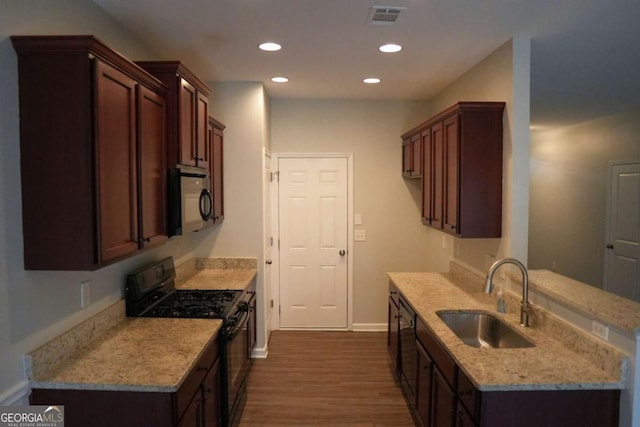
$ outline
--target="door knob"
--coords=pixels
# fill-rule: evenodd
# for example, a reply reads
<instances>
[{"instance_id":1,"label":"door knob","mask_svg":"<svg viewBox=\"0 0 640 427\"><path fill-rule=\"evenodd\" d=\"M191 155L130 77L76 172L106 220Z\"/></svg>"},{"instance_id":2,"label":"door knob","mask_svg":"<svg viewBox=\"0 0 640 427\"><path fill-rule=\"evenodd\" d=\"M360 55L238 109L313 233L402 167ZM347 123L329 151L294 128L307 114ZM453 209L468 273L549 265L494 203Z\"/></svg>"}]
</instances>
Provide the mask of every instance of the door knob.
<instances>
[{"instance_id":1,"label":"door knob","mask_svg":"<svg viewBox=\"0 0 640 427\"><path fill-rule=\"evenodd\" d=\"M344 250L340 250L339 253L340 256L344 256L346 253L346 251Z\"/></svg>"},{"instance_id":2,"label":"door knob","mask_svg":"<svg viewBox=\"0 0 640 427\"><path fill-rule=\"evenodd\" d=\"M265 261L267 263L265 264L271 265L272 264L272 260L269 259Z\"/></svg>"}]
</instances>

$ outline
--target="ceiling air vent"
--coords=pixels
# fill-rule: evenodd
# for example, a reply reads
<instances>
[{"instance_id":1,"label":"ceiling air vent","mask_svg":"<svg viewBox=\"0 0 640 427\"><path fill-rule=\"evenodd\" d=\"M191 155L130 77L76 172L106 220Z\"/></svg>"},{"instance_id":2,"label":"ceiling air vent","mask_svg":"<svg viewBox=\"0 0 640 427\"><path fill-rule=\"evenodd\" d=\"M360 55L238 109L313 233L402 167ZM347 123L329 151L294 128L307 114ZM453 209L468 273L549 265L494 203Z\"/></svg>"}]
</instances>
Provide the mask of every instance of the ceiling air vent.
<instances>
[{"instance_id":1,"label":"ceiling air vent","mask_svg":"<svg viewBox=\"0 0 640 427\"><path fill-rule=\"evenodd\" d=\"M405 7L385 6L372 6L369 15L367 23L370 25L391 25L395 23L399 16L402 11L407 9Z\"/></svg>"}]
</instances>

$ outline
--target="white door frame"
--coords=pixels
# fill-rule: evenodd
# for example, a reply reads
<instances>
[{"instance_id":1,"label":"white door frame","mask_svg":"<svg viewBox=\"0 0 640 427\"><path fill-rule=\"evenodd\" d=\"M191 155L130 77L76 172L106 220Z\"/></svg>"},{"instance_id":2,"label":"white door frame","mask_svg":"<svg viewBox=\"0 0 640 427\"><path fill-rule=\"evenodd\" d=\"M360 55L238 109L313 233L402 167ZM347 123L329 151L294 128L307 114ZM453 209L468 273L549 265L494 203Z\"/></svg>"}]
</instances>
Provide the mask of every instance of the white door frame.
<instances>
[{"instance_id":1,"label":"white door frame","mask_svg":"<svg viewBox=\"0 0 640 427\"><path fill-rule=\"evenodd\" d=\"M347 330L353 330L353 153L272 153L272 165L271 170L278 174L278 166L280 158L343 158L347 159L347 250ZM280 297L280 252L277 241L272 252L272 253L273 262L272 269L272 293L271 298L274 302L274 308L272 330L280 330ZM278 242L279 236L279 186L277 185L273 188L272 211L273 232Z\"/></svg>"},{"instance_id":2,"label":"white door frame","mask_svg":"<svg viewBox=\"0 0 640 427\"><path fill-rule=\"evenodd\" d=\"M607 167L607 178L606 199L607 207L606 205L605 232L605 245L611 243L612 235L611 237L610 223L611 217L612 195L611 191L613 180L613 166L622 166L627 165L640 164L640 159L631 159L633 160L615 161L609 161ZM609 257L612 256L611 251L604 248L603 289L606 291L611 292L609 289Z\"/></svg>"}]
</instances>

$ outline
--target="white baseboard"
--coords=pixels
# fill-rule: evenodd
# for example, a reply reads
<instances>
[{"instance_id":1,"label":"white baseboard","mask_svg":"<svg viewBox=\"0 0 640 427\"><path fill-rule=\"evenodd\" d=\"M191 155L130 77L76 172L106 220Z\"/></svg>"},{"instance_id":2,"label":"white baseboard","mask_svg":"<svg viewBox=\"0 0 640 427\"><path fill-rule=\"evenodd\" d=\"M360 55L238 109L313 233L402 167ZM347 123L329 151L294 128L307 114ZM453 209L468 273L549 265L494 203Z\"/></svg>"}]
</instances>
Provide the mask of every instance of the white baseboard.
<instances>
[{"instance_id":1,"label":"white baseboard","mask_svg":"<svg viewBox=\"0 0 640 427\"><path fill-rule=\"evenodd\" d=\"M268 355L268 350L265 346L261 348L254 348L252 351L251 357L254 359L266 359Z\"/></svg>"},{"instance_id":2,"label":"white baseboard","mask_svg":"<svg viewBox=\"0 0 640 427\"><path fill-rule=\"evenodd\" d=\"M386 332L388 329L388 323L353 323L352 331L357 332Z\"/></svg>"},{"instance_id":3,"label":"white baseboard","mask_svg":"<svg viewBox=\"0 0 640 427\"><path fill-rule=\"evenodd\" d=\"M12 406L16 405L20 406L24 405L28 405L28 400L30 392L29 381L27 380L23 380L12 387L8 390L0 394L0 406Z\"/></svg>"}]
</instances>

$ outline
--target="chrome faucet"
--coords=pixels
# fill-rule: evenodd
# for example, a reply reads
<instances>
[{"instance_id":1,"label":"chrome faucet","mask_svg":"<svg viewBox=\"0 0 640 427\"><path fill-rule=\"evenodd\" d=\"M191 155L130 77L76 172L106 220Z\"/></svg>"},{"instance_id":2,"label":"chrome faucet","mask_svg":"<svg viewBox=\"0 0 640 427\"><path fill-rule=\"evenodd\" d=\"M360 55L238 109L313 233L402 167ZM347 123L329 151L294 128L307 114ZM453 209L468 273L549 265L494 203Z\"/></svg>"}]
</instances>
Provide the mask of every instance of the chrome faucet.
<instances>
[{"instance_id":1,"label":"chrome faucet","mask_svg":"<svg viewBox=\"0 0 640 427\"><path fill-rule=\"evenodd\" d=\"M520 326L529 327L529 312L530 310L528 298L528 275L526 267L519 261L513 258L504 258L493 263L487 274L485 293L490 294L493 288L493 281L492 283L493 276L498 267L507 263L516 265L520 270L522 274L523 288L523 295L521 303Z\"/></svg>"}]
</instances>

